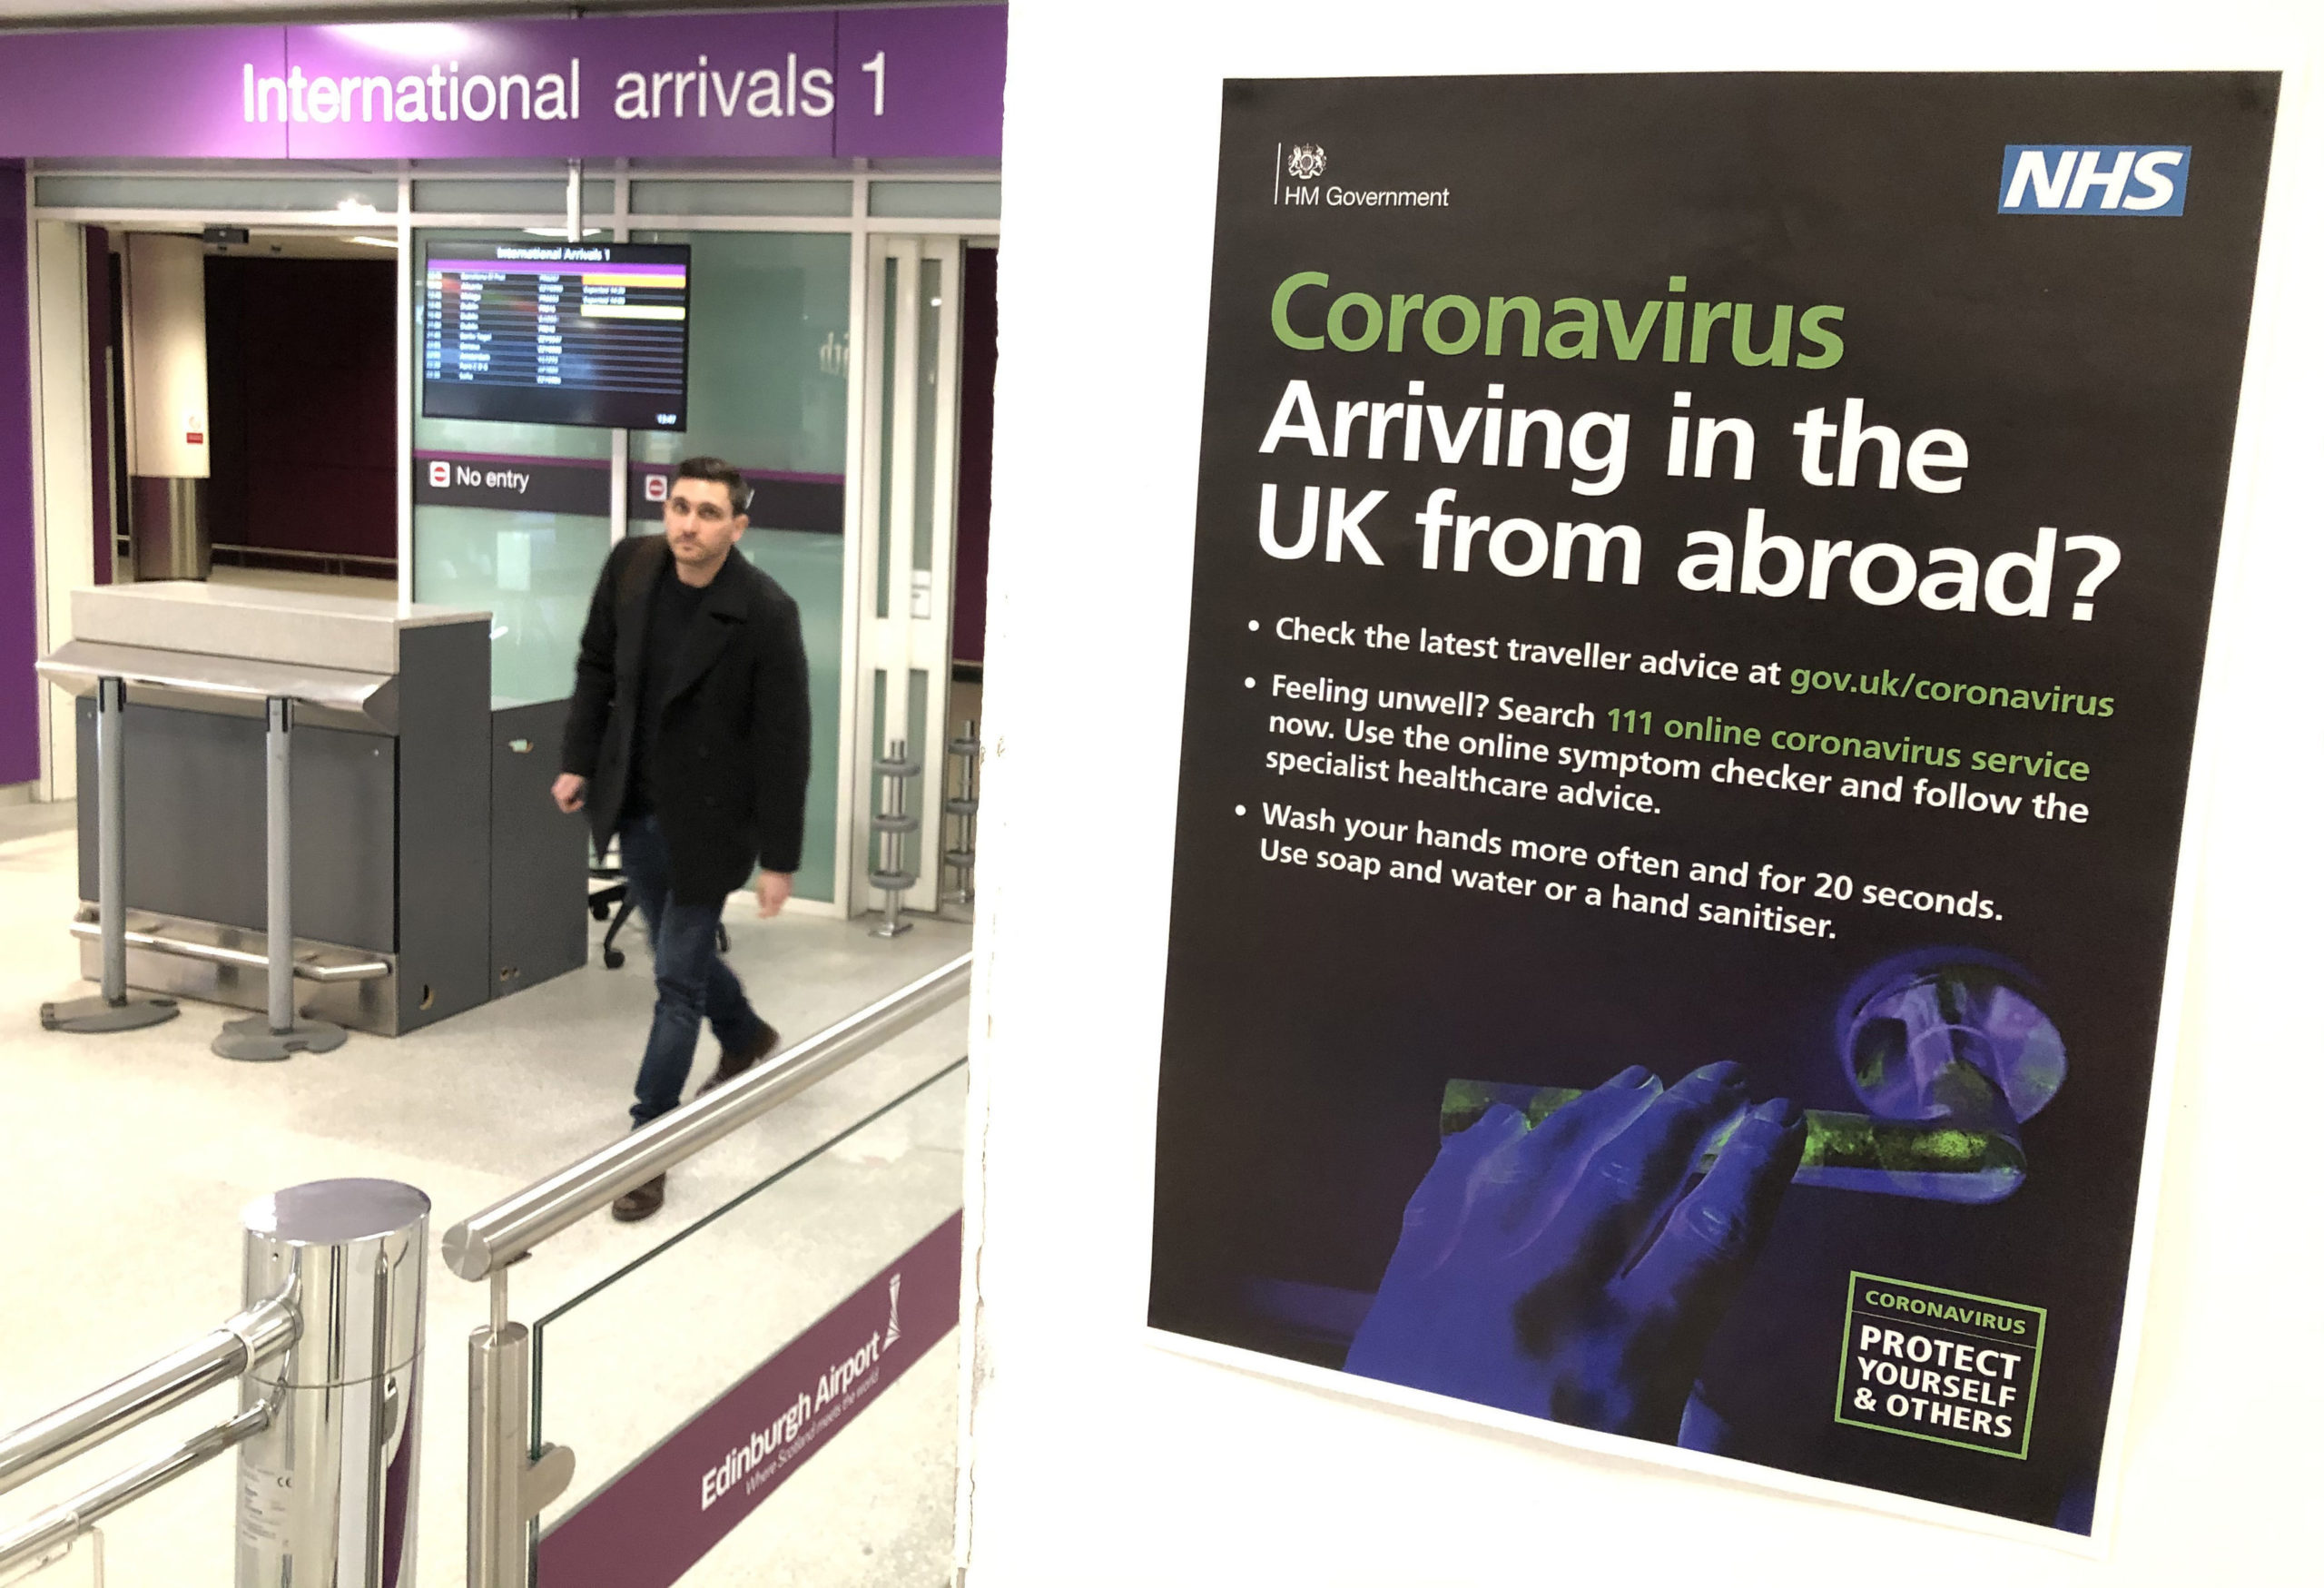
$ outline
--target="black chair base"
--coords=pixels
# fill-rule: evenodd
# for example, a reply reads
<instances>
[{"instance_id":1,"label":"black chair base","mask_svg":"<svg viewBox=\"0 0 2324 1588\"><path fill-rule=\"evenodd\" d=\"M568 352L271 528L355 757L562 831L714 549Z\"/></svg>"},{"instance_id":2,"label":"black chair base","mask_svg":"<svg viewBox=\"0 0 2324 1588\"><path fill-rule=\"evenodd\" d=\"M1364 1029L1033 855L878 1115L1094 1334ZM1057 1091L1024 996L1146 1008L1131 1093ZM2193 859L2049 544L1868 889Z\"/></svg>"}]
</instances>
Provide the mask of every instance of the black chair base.
<instances>
[{"instance_id":1,"label":"black chair base","mask_svg":"<svg viewBox=\"0 0 2324 1588\"><path fill-rule=\"evenodd\" d=\"M618 971L625 962L625 953L615 945L615 940L635 907L628 896L626 883L618 871L592 870L593 880L609 880L607 885L590 892L587 903L593 919L610 922L601 941L599 954L605 968ZM730 950L730 938L722 921L716 930L716 944L721 954Z\"/></svg>"}]
</instances>

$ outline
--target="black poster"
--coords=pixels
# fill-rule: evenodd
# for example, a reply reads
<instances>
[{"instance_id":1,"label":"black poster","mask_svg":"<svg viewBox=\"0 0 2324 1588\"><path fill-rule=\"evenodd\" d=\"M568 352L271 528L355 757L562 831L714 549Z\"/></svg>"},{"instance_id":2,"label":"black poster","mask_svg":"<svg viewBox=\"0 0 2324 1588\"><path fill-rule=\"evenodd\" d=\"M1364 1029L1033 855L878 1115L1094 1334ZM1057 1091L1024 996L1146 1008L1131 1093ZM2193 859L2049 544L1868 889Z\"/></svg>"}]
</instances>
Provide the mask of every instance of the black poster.
<instances>
[{"instance_id":1,"label":"black poster","mask_svg":"<svg viewBox=\"0 0 2324 1588\"><path fill-rule=\"evenodd\" d=\"M2273 74L1586 76L1229 83L1225 106L1159 1110L1150 1322L1161 1330L1673 1452L2087 1535L2102 1508L2107 1440L2139 1284L2132 1260L2152 1123L2191 765L2277 95Z\"/></svg>"}]
</instances>

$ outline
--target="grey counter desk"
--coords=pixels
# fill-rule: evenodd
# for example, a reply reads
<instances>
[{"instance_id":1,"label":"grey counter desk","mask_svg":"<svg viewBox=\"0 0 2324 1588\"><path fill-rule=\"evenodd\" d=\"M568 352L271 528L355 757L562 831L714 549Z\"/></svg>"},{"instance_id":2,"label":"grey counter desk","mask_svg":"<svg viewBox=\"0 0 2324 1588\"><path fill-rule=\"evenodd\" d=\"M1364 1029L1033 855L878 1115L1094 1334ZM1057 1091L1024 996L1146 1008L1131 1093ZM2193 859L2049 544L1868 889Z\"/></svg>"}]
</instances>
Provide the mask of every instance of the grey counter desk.
<instances>
[{"instance_id":1,"label":"grey counter desk","mask_svg":"<svg viewBox=\"0 0 2324 1588\"><path fill-rule=\"evenodd\" d=\"M586 958L587 841L582 821L556 813L549 798L566 702L496 708L490 692L489 614L375 599L172 580L74 592L74 638L42 670L77 694L79 787L95 788L95 675L128 679L124 738L129 980L137 988L260 1010L266 1008L264 698L294 696L290 866L299 1003L309 1015L389 1036L430 1023L582 965ZM80 800L83 972L97 975L95 799Z\"/></svg>"}]
</instances>

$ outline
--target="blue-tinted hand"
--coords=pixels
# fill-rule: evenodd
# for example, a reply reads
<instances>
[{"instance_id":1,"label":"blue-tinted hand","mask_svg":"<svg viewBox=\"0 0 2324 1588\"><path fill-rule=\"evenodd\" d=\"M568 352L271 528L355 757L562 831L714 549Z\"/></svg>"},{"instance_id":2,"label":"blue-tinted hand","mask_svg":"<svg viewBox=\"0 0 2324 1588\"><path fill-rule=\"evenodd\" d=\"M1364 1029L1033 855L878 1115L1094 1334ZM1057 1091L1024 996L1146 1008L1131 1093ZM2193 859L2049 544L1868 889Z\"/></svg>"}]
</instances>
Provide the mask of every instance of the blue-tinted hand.
<instances>
[{"instance_id":1,"label":"blue-tinted hand","mask_svg":"<svg viewBox=\"0 0 2324 1588\"><path fill-rule=\"evenodd\" d=\"M1635 1066L1529 1129L1518 1110L1499 1105L1444 1144L1408 1206L1399 1243L1345 1364L1350 1372L1584 1426L1674 1442L1702 1353L1765 1239L1806 1139L1800 1110L1781 1098L1749 1110L1699 1185L1684 1189L1707 1139L1749 1108L1738 1065L1722 1062L1697 1070L1669 1090Z\"/></svg>"}]
</instances>

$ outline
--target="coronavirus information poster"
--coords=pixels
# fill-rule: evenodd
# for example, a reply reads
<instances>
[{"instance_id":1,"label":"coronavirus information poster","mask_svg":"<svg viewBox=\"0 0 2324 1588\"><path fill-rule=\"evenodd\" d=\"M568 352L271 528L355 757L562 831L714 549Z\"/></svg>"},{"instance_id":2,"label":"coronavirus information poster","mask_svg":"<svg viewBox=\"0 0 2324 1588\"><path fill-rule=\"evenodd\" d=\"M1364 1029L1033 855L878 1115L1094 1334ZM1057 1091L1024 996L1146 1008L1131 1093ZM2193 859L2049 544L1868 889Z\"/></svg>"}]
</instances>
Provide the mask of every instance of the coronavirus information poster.
<instances>
[{"instance_id":1,"label":"coronavirus information poster","mask_svg":"<svg viewBox=\"0 0 2324 1588\"><path fill-rule=\"evenodd\" d=\"M2278 93L2272 74L1581 76L1236 82L1226 85L1160 1095L1149 1323L1175 1336L1331 1372L1348 1389L1626 1441L1622 1448L2071 1538L2093 1532L2125 1362L2198 714Z\"/></svg>"}]
</instances>

